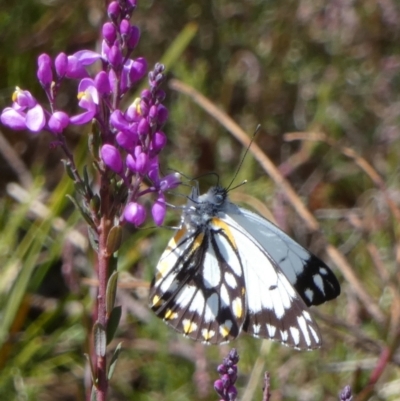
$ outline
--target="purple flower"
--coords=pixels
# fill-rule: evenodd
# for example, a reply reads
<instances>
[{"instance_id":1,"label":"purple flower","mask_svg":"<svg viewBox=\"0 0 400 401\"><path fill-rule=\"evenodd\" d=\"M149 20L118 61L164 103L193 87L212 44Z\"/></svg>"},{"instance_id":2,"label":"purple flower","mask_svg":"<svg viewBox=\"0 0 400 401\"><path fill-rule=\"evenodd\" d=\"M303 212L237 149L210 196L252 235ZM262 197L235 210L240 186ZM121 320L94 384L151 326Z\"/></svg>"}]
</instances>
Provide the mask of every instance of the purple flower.
<instances>
[{"instance_id":1,"label":"purple flower","mask_svg":"<svg viewBox=\"0 0 400 401\"><path fill-rule=\"evenodd\" d=\"M120 152L117 148L112 145L108 144L106 144L102 146L100 153L103 161L106 165L108 167L112 170L118 174L121 174L123 170L123 163Z\"/></svg>"},{"instance_id":2,"label":"purple flower","mask_svg":"<svg viewBox=\"0 0 400 401\"><path fill-rule=\"evenodd\" d=\"M232 401L236 400L237 396L237 390L235 384L237 377L237 365L239 358L236 349L232 349L229 353L228 357L224 359L223 363L218 366L217 370L220 375L220 379L216 380L214 384L214 388L217 393L221 398L221 401Z\"/></svg>"},{"instance_id":3,"label":"purple flower","mask_svg":"<svg viewBox=\"0 0 400 401\"><path fill-rule=\"evenodd\" d=\"M27 129L35 133L41 131L45 125L46 122L44 110L37 102L35 98L31 95L29 91L22 90L17 87L13 95L13 105L4 109L0 118L3 124L13 129L18 130Z\"/></svg>"},{"instance_id":4,"label":"purple flower","mask_svg":"<svg viewBox=\"0 0 400 401\"><path fill-rule=\"evenodd\" d=\"M161 226L164 220L166 212L166 206L164 194L160 193L158 198L152 207L152 213L153 219L155 223L157 226Z\"/></svg>"},{"instance_id":5,"label":"purple flower","mask_svg":"<svg viewBox=\"0 0 400 401\"><path fill-rule=\"evenodd\" d=\"M53 133L58 134L62 133L64 129L68 126L69 122L69 118L67 114L65 112L59 111L55 111L50 117L48 122L48 126L49 130Z\"/></svg>"},{"instance_id":6,"label":"purple flower","mask_svg":"<svg viewBox=\"0 0 400 401\"><path fill-rule=\"evenodd\" d=\"M139 226L145 221L146 217L146 211L144 207L140 204L136 202L130 202L125 208L124 212L124 216L125 220L132 224L134 224L136 227Z\"/></svg>"},{"instance_id":7,"label":"purple flower","mask_svg":"<svg viewBox=\"0 0 400 401\"><path fill-rule=\"evenodd\" d=\"M49 87L53 80L52 67L52 61L50 57L46 54L41 54L38 58L38 65L37 76L39 81L44 88Z\"/></svg>"},{"instance_id":8,"label":"purple flower","mask_svg":"<svg viewBox=\"0 0 400 401\"><path fill-rule=\"evenodd\" d=\"M78 125L84 124L92 120L96 114L98 110L98 106L100 101L99 94L94 81L89 78L85 78L81 80L78 88L78 92L79 106L86 110L85 112L70 118L70 122L73 124Z\"/></svg>"}]
</instances>

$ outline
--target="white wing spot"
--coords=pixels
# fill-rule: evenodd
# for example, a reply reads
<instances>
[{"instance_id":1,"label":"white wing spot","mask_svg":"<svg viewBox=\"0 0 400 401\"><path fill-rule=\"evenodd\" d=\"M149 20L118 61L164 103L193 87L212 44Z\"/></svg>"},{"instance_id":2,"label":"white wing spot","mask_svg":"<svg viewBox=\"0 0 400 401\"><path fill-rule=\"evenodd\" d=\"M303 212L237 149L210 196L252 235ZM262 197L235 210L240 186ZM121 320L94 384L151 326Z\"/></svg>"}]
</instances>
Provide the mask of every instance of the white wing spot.
<instances>
[{"instance_id":1,"label":"white wing spot","mask_svg":"<svg viewBox=\"0 0 400 401\"><path fill-rule=\"evenodd\" d=\"M303 317L308 321L312 322L312 320L311 316L308 311L305 311L304 309L303 313Z\"/></svg>"},{"instance_id":2,"label":"white wing spot","mask_svg":"<svg viewBox=\"0 0 400 401\"><path fill-rule=\"evenodd\" d=\"M321 341L319 336L317 332L315 331L313 327L309 326L309 329L312 335L317 343L320 344L320 340Z\"/></svg>"},{"instance_id":3,"label":"white wing spot","mask_svg":"<svg viewBox=\"0 0 400 401\"><path fill-rule=\"evenodd\" d=\"M274 338L276 331L276 327L269 324L266 324L267 330L270 337L270 338Z\"/></svg>"},{"instance_id":4,"label":"white wing spot","mask_svg":"<svg viewBox=\"0 0 400 401\"><path fill-rule=\"evenodd\" d=\"M220 289L220 294L221 300L223 305L230 305L230 299L229 294L225 285L223 284Z\"/></svg>"},{"instance_id":5,"label":"white wing spot","mask_svg":"<svg viewBox=\"0 0 400 401\"><path fill-rule=\"evenodd\" d=\"M323 275L328 275L328 270L325 268L324 267L320 267L319 269L319 273Z\"/></svg>"},{"instance_id":6,"label":"white wing spot","mask_svg":"<svg viewBox=\"0 0 400 401\"><path fill-rule=\"evenodd\" d=\"M224 275L224 278L227 284L233 289L237 287L237 282L234 275L231 273L226 272Z\"/></svg>"},{"instance_id":7,"label":"white wing spot","mask_svg":"<svg viewBox=\"0 0 400 401\"><path fill-rule=\"evenodd\" d=\"M209 322L213 322L218 314L220 308L220 304L218 294L214 293L207 299L206 304L204 316L204 321L208 323Z\"/></svg>"},{"instance_id":8,"label":"white wing spot","mask_svg":"<svg viewBox=\"0 0 400 401\"><path fill-rule=\"evenodd\" d=\"M284 330L285 331L280 331L281 333L281 338L282 342L287 342L288 338L288 331Z\"/></svg>"},{"instance_id":9,"label":"white wing spot","mask_svg":"<svg viewBox=\"0 0 400 401\"><path fill-rule=\"evenodd\" d=\"M300 332L298 328L294 327L290 327L290 332L291 334L295 345L298 345L300 341Z\"/></svg>"},{"instance_id":10,"label":"white wing spot","mask_svg":"<svg viewBox=\"0 0 400 401\"><path fill-rule=\"evenodd\" d=\"M206 342L207 342L215 335L215 331L206 329L202 329L202 331L201 332L203 337Z\"/></svg>"},{"instance_id":11,"label":"white wing spot","mask_svg":"<svg viewBox=\"0 0 400 401\"><path fill-rule=\"evenodd\" d=\"M260 331L261 326L259 325L261 324L254 324L253 327L253 334L254 336L258 336Z\"/></svg>"},{"instance_id":12,"label":"white wing spot","mask_svg":"<svg viewBox=\"0 0 400 401\"><path fill-rule=\"evenodd\" d=\"M312 289L311 288L307 288L304 292L304 294L311 303L312 303L314 297L314 293Z\"/></svg>"},{"instance_id":13,"label":"white wing spot","mask_svg":"<svg viewBox=\"0 0 400 401\"><path fill-rule=\"evenodd\" d=\"M308 324L307 326L306 319L303 317L305 316L300 316L297 318L299 326L304 337L306 343L309 347L311 344L311 340L309 334L309 330L310 326Z\"/></svg>"},{"instance_id":14,"label":"white wing spot","mask_svg":"<svg viewBox=\"0 0 400 401\"><path fill-rule=\"evenodd\" d=\"M232 321L228 320L224 322L219 328L220 333L222 337L226 338L228 336L233 324L232 325Z\"/></svg>"},{"instance_id":15,"label":"white wing spot","mask_svg":"<svg viewBox=\"0 0 400 401\"><path fill-rule=\"evenodd\" d=\"M317 288L318 288L322 291L320 292L324 292L324 285L322 277L318 274L314 275L313 276L313 280Z\"/></svg>"}]
</instances>

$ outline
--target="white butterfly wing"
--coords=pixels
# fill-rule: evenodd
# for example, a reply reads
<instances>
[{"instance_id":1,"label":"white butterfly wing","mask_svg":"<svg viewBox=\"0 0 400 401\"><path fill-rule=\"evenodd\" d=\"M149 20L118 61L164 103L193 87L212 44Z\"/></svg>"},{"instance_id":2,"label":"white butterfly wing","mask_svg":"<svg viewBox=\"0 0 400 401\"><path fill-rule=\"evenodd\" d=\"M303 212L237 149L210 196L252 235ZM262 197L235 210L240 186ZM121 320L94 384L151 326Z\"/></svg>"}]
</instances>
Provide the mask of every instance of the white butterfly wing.
<instances>
[{"instance_id":1,"label":"white butterfly wing","mask_svg":"<svg viewBox=\"0 0 400 401\"><path fill-rule=\"evenodd\" d=\"M246 316L244 281L242 265L238 254L226 228L221 220L215 217L205 230L199 229L189 234L184 225L171 239L156 268L156 275L152 282L150 290L150 306L156 314L176 330L193 339L212 344L217 344L229 341L237 337L241 330Z\"/></svg>"},{"instance_id":2,"label":"white butterfly wing","mask_svg":"<svg viewBox=\"0 0 400 401\"><path fill-rule=\"evenodd\" d=\"M243 208L239 208L232 204L229 204L229 215L235 222L246 230L252 237L256 239L263 248L277 264L308 306L313 305L318 305L326 301L337 297L340 293L340 286L335 276L327 265L296 242L271 222L252 212Z\"/></svg>"},{"instance_id":3,"label":"white butterfly wing","mask_svg":"<svg viewBox=\"0 0 400 401\"><path fill-rule=\"evenodd\" d=\"M243 330L257 337L268 338L299 349L311 349L318 348L321 344L318 327L307 310L305 304L278 265L265 250L263 246L242 226L237 223L231 216L225 215L223 220L228 226L237 244L244 273L246 292L246 319L243 326Z\"/></svg>"}]
</instances>

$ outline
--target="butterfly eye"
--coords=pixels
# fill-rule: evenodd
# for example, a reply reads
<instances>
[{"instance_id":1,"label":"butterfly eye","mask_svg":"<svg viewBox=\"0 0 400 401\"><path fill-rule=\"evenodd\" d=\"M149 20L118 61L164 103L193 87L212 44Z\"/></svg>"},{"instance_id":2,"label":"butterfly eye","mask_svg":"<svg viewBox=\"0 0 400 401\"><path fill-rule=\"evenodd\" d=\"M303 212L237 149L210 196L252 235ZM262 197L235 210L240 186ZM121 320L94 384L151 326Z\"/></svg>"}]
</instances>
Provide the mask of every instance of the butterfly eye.
<instances>
[{"instance_id":1,"label":"butterfly eye","mask_svg":"<svg viewBox=\"0 0 400 401\"><path fill-rule=\"evenodd\" d=\"M219 205L223 203L225 197L221 194L216 194L215 197L215 203Z\"/></svg>"}]
</instances>

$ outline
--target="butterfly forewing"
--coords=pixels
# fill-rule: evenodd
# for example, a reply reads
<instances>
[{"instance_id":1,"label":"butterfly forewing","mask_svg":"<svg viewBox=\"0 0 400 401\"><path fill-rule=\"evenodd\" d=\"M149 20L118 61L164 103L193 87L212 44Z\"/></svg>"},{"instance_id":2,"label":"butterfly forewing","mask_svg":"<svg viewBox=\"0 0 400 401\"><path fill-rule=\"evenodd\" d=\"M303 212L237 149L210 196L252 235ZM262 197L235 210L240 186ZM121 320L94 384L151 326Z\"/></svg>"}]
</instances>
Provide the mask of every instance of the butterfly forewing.
<instances>
[{"instance_id":1,"label":"butterfly forewing","mask_svg":"<svg viewBox=\"0 0 400 401\"><path fill-rule=\"evenodd\" d=\"M208 343L219 343L231 340L238 335L244 322L245 314L245 293L243 283L243 271L236 247L228 228L216 219L216 225L209 225L205 231L200 230L192 234L188 234L184 229L179 230L167 247L161 258L156 270L156 275L152 283L150 293L150 301L152 309L171 326L188 337Z\"/></svg>"}]
</instances>

